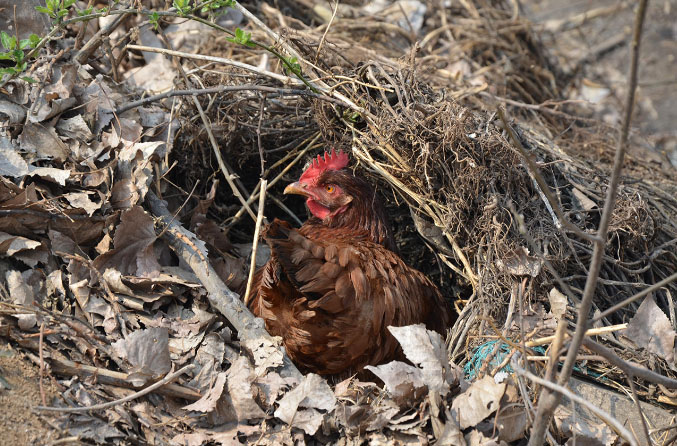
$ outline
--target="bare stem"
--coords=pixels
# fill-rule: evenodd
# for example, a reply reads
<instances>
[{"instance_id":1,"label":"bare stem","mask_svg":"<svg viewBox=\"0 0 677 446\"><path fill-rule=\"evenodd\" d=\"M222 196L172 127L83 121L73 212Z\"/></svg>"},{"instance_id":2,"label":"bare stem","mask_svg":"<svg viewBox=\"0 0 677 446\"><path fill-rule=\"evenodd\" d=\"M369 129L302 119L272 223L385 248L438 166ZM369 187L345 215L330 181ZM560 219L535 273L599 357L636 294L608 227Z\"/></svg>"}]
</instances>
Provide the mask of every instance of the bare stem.
<instances>
[{"instance_id":1,"label":"bare stem","mask_svg":"<svg viewBox=\"0 0 677 446\"><path fill-rule=\"evenodd\" d=\"M588 316L592 303L605 251L605 246L610 218L615 206L616 196L625 154L636 90L639 53L642 31L648 0L640 0L636 14L631 45L631 59L628 76L628 85L625 101L625 106L621 130L617 143L612 173L594 246L589 272L578 312L576 328L563 366L557 382L559 386L564 386L570 378L579 348L583 342L588 323ZM540 395L534 425L529 442L529 446L539 446L543 444L545 435L553 414L561 399L561 394L553 392L548 388L544 388Z\"/></svg>"},{"instance_id":2,"label":"bare stem","mask_svg":"<svg viewBox=\"0 0 677 446\"><path fill-rule=\"evenodd\" d=\"M267 180L262 179L260 185L260 190L258 212L256 222L251 254L250 269L247 282L246 290L243 299L246 306L249 303L251 290L256 267L256 254L258 246L258 242L260 234L260 230L263 218L263 213L265 201L267 184Z\"/></svg>"}]
</instances>

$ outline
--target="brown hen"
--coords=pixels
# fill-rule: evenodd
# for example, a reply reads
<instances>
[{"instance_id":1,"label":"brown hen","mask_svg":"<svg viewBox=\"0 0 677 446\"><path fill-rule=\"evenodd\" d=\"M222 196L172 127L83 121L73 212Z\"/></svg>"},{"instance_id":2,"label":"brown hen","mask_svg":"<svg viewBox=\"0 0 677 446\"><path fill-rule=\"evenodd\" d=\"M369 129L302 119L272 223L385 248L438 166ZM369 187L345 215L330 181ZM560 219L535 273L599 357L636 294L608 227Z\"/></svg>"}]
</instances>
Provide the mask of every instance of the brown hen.
<instances>
[{"instance_id":1,"label":"brown hen","mask_svg":"<svg viewBox=\"0 0 677 446\"><path fill-rule=\"evenodd\" d=\"M346 154L333 152L313 161L297 182L286 187L285 192L307 196L306 204L312 216L300 229L295 229L285 222L275 219L265 230L264 237L271 249L271 258L256 274L249 306L253 313L263 319L269 332L281 337L290 357L303 371L329 375L360 371L365 365L375 365L399 358L398 343L386 328L421 323L443 335L451 320L449 307L434 284L420 272L406 265L397 254L392 231L381 202L369 184L346 169L348 158Z\"/></svg>"}]
</instances>

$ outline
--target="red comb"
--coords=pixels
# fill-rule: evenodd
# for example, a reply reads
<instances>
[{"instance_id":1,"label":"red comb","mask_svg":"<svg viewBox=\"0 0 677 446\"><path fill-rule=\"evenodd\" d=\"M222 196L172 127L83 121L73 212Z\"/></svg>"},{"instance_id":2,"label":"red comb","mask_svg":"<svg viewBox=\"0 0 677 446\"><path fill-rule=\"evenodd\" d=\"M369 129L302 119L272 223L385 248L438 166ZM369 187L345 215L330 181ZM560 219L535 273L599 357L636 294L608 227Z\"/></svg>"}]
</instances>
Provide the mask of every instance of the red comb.
<instances>
[{"instance_id":1,"label":"red comb","mask_svg":"<svg viewBox=\"0 0 677 446\"><path fill-rule=\"evenodd\" d=\"M331 153L325 152L324 159L319 155L313 161L310 166L306 169L298 181L309 181L319 176L323 172L327 170L339 170L347 166L349 159L348 155L344 152L340 151L337 153L333 147Z\"/></svg>"}]
</instances>

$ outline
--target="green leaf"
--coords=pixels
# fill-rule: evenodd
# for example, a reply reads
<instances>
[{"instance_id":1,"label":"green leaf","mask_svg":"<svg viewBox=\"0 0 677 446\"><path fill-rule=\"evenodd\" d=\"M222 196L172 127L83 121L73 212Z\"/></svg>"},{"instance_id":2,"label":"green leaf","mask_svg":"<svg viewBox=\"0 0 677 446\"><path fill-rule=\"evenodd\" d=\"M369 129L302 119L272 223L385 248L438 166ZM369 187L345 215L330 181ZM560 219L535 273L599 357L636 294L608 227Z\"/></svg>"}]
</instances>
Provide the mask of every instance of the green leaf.
<instances>
[{"instance_id":1,"label":"green leaf","mask_svg":"<svg viewBox=\"0 0 677 446\"><path fill-rule=\"evenodd\" d=\"M80 17L82 17L91 14L94 9L94 7L90 7L82 10L76 10L76 14Z\"/></svg>"},{"instance_id":2,"label":"green leaf","mask_svg":"<svg viewBox=\"0 0 677 446\"><path fill-rule=\"evenodd\" d=\"M20 50L17 49L12 51L12 59L19 63L24 60L24 52L21 50Z\"/></svg>"},{"instance_id":3,"label":"green leaf","mask_svg":"<svg viewBox=\"0 0 677 446\"><path fill-rule=\"evenodd\" d=\"M31 45L31 43L29 39L23 39L19 41L19 49L23 50Z\"/></svg>"},{"instance_id":4,"label":"green leaf","mask_svg":"<svg viewBox=\"0 0 677 446\"><path fill-rule=\"evenodd\" d=\"M45 7L41 6L35 6L35 9L39 12L44 13L50 15L52 14L52 11L49 9Z\"/></svg>"},{"instance_id":5,"label":"green leaf","mask_svg":"<svg viewBox=\"0 0 677 446\"><path fill-rule=\"evenodd\" d=\"M35 34L31 34L29 37L29 40L31 44L31 47L36 48L39 43L42 40L41 37Z\"/></svg>"},{"instance_id":6,"label":"green leaf","mask_svg":"<svg viewBox=\"0 0 677 446\"><path fill-rule=\"evenodd\" d=\"M21 79L27 82L32 84L37 82L37 80L29 76L25 76L21 77Z\"/></svg>"},{"instance_id":7,"label":"green leaf","mask_svg":"<svg viewBox=\"0 0 677 446\"><path fill-rule=\"evenodd\" d=\"M1 31L0 34L0 42L2 45L4 49L13 49L11 46L11 37L5 31Z\"/></svg>"},{"instance_id":8,"label":"green leaf","mask_svg":"<svg viewBox=\"0 0 677 446\"><path fill-rule=\"evenodd\" d=\"M12 67L7 67L5 68L1 68L0 70L0 74L10 74L12 75L17 73L18 72L16 68Z\"/></svg>"},{"instance_id":9,"label":"green leaf","mask_svg":"<svg viewBox=\"0 0 677 446\"><path fill-rule=\"evenodd\" d=\"M63 9L58 12L58 17L61 18L67 15L68 15L69 11L64 9Z\"/></svg>"},{"instance_id":10,"label":"green leaf","mask_svg":"<svg viewBox=\"0 0 677 446\"><path fill-rule=\"evenodd\" d=\"M68 8L74 4L76 0L64 0L63 3L63 8Z\"/></svg>"},{"instance_id":11,"label":"green leaf","mask_svg":"<svg viewBox=\"0 0 677 446\"><path fill-rule=\"evenodd\" d=\"M0 60L13 60L13 59L10 53L6 52L0 52Z\"/></svg>"},{"instance_id":12,"label":"green leaf","mask_svg":"<svg viewBox=\"0 0 677 446\"><path fill-rule=\"evenodd\" d=\"M159 17L160 17L158 13L154 11L154 12L151 13L149 17L149 21L153 26L155 30L158 30L159 24Z\"/></svg>"}]
</instances>

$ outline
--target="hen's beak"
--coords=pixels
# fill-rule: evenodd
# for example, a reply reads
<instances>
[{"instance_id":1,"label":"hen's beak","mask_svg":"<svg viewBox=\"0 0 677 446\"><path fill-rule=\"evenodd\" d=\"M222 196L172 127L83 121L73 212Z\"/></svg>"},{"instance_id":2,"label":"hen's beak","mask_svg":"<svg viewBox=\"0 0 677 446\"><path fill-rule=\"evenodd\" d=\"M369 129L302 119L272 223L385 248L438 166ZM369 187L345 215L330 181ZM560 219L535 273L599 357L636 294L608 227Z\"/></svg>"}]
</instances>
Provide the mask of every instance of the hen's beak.
<instances>
[{"instance_id":1,"label":"hen's beak","mask_svg":"<svg viewBox=\"0 0 677 446\"><path fill-rule=\"evenodd\" d=\"M308 197L311 195L304 184L302 184L299 182L295 182L290 184L285 188L283 193L286 194L296 194Z\"/></svg>"}]
</instances>

